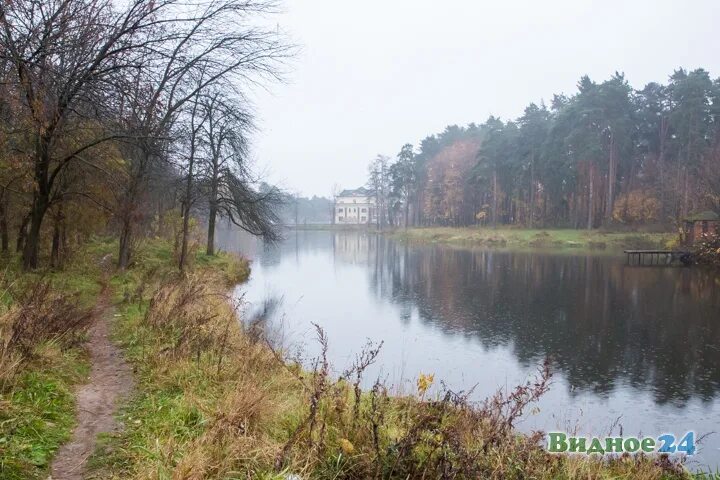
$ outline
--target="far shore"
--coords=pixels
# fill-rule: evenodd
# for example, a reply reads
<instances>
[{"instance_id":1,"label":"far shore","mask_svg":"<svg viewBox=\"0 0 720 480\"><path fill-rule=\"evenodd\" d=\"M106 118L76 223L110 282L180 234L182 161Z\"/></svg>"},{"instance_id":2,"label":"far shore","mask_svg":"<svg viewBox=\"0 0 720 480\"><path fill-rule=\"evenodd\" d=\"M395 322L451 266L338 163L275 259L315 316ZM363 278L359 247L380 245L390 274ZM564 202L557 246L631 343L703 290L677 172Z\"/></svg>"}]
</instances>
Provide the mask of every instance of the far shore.
<instances>
[{"instance_id":1,"label":"far shore","mask_svg":"<svg viewBox=\"0 0 720 480\"><path fill-rule=\"evenodd\" d=\"M588 230L570 229L512 228L514 227L431 227L387 228L381 232L400 241L410 243L431 243L504 248L543 249L573 249L618 251L626 249L673 249L678 247L678 234L674 232L617 231L601 229ZM298 230L367 231L380 232L376 225L301 224L285 226L289 229Z\"/></svg>"},{"instance_id":2,"label":"far shore","mask_svg":"<svg viewBox=\"0 0 720 480\"><path fill-rule=\"evenodd\" d=\"M673 232L651 232L617 231L596 229L592 230L564 229L533 229L498 227L428 227L395 230L391 235L401 241L415 243L441 243L474 246L543 249L573 249L618 251L626 249L673 249L678 247L678 234Z\"/></svg>"}]
</instances>

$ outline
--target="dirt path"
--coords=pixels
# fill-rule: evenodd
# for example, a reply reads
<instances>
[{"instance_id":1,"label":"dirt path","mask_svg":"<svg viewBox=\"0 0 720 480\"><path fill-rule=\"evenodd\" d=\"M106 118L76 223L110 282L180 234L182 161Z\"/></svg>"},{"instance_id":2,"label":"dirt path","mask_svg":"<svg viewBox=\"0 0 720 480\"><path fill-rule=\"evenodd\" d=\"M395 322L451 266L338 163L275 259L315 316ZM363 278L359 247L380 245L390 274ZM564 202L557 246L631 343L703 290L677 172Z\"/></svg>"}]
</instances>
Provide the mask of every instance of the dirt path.
<instances>
[{"instance_id":1,"label":"dirt path","mask_svg":"<svg viewBox=\"0 0 720 480\"><path fill-rule=\"evenodd\" d=\"M110 341L110 326L115 310L109 303L106 291L98 302L94 323L90 330L88 346L91 364L91 370L88 383L80 387L76 394L77 401L76 410L77 425L70 441L59 449L51 466L51 480L80 480L84 478L87 459L94 451L99 433L115 431L119 426L114 416L119 400L130 392L133 386L132 370L123 358L121 350Z\"/></svg>"}]
</instances>

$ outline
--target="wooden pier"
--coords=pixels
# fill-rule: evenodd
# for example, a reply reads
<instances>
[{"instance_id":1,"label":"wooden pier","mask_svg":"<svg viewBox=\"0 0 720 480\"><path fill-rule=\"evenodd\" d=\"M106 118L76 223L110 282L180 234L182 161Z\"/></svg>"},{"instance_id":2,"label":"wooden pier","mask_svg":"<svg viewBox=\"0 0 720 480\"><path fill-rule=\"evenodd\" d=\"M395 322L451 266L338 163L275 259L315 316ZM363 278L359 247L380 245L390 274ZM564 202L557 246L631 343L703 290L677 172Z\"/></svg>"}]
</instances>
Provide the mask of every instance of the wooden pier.
<instances>
[{"instance_id":1,"label":"wooden pier","mask_svg":"<svg viewBox=\"0 0 720 480\"><path fill-rule=\"evenodd\" d=\"M686 264L686 259L688 255L688 252L675 250L625 250L624 252L627 256L627 265L670 265L676 262ZM632 262L635 258L636 262Z\"/></svg>"}]
</instances>

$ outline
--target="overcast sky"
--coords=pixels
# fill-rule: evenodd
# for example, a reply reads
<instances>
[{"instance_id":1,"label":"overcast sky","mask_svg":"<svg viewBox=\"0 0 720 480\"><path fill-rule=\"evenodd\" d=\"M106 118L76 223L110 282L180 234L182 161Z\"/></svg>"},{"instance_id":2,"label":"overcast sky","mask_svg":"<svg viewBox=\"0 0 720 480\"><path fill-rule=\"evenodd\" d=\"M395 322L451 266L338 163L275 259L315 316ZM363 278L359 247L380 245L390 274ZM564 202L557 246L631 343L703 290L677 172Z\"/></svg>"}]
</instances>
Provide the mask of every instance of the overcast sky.
<instances>
[{"instance_id":1,"label":"overcast sky","mask_svg":"<svg viewBox=\"0 0 720 480\"><path fill-rule=\"evenodd\" d=\"M269 179L285 188L307 195L329 195L334 184L351 189L365 184L368 162L379 153L394 156L405 142L417 145L426 135L442 131L447 124L481 123L492 113L505 119L518 117L529 102L551 99L553 93L572 93L581 74L600 82L616 71L624 72L633 87L639 88L649 81L665 81L676 67L707 68L714 78L720 75L720 0L495 0L368 0L351 2L336 0L286 0L283 13L276 17L278 25L302 50L291 63L285 84L268 85L268 92L255 92L259 131L253 138L253 158Z\"/></svg>"}]
</instances>

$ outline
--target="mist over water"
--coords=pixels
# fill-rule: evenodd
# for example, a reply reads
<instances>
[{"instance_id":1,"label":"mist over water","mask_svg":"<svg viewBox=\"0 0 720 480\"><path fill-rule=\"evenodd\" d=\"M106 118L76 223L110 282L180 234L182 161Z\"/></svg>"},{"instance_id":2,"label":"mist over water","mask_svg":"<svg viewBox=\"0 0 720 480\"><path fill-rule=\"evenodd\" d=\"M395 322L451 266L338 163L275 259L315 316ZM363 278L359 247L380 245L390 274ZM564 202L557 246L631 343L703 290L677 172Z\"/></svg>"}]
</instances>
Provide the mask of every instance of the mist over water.
<instances>
[{"instance_id":1,"label":"mist over water","mask_svg":"<svg viewBox=\"0 0 720 480\"><path fill-rule=\"evenodd\" d=\"M453 391L473 389L473 398L481 400L501 388L509 388L530 378L545 358L551 358L554 375L551 390L538 402L539 412L527 412L520 429L567 430L597 435L618 434L620 424L624 435L697 432L698 437L720 428L720 277L697 268L627 267L622 256L465 249L443 246L409 246L380 235L357 232L291 231L280 245L268 248L253 242L240 243L229 237L224 238L226 250L237 250L254 258L250 283L238 287L237 294L245 296L247 316L271 302L269 323L292 349L303 349L308 357L317 352L312 322L324 327L330 339L330 359L339 374L369 340L385 342L380 356L365 378L366 386L380 376L401 391L413 391L418 373L432 373ZM720 435L706 437L690 466L720 466Z\"/></svg>"}]
</instances>

